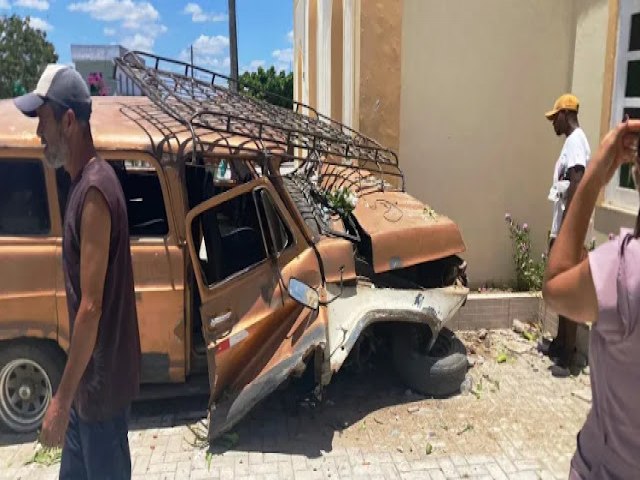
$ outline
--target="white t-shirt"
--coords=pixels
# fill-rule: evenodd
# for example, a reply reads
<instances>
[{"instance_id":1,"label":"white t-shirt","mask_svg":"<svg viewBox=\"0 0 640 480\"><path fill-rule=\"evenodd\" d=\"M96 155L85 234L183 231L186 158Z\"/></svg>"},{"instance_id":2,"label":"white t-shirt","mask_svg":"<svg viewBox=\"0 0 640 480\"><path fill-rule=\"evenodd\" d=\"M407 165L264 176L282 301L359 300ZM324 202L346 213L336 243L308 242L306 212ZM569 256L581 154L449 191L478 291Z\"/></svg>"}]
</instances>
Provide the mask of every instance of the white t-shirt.
<instances>
[{"instance_id":1,"label":"white t-shirt","mask_svg":"<svg viewBox=\"0 0 640 480\"><path fill-rule=\"evenodd\" d=\"M554 202L551 232L550 233L552 238L558 235L564 212L566 205L566 191L569 185L568 180L567 173L570 168L577 166L583 166L585 169L589 161L591 152L585 133L581 128L576 128L566 139L558 159L555 165L551 191L548 198Z\"/></svg>"}]
</instances>

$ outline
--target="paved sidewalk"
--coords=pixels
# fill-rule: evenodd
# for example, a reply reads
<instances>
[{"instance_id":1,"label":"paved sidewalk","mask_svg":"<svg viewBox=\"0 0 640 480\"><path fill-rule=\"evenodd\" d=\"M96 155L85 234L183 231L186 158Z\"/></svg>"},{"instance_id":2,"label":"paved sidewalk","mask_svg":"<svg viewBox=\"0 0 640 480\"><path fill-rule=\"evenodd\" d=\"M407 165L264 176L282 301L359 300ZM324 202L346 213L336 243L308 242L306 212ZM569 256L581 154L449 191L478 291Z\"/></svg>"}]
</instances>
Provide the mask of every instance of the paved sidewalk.
<instances>
[{"instance_id":1,"label":"paved sidewalk","mask_svg":"<svg viewBox=\"0 0 640 480\"><path fill-rule=\"evenodd\" d=\"M215 445L210 456L204 448L194 447L193 425L202 411L181 401L165 401L136 407L130 434L134 478L139 479L327 479L544 479L567 478L569 462L575 448L575 437L589 409L587 376L559 379L553 378L548 371L549 361L538 356L531 347L510 332L492 332L484 343L468 342L486 360L469 371L475 380L474 392L443 400L425 399L407 391L382 359L361 372L347 369L336 376L319 404L311 398L300 397L301 390L295 383L271 396L236 428L238 443L227 451ZM34 443L29 437L0 436L0 479L25 479L32 480L57 478L57 466L23 465L33 455ZM506 351L509 357L506 363L495 363L495 353Z\"/></svg>"}]
</instances>

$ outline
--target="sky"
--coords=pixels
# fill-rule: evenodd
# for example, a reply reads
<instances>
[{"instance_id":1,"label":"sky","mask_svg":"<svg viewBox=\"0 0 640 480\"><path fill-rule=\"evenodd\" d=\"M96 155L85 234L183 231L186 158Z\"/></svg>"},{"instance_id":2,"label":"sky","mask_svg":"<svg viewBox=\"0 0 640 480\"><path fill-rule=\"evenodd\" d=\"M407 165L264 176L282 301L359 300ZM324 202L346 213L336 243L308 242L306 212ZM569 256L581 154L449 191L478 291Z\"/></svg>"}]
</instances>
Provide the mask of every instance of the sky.
<instances>
[{"instance_id":1,"label":"sky","mask_svg":"<svg viewBox=\"0 0 640 480\"><path fill-rule=\"evenodd\" d=\"M70 44L119 44L131 49L141 50L172 58L189 60L189 47L193 44L195 64L223 73L229 72L228 0L206 0L196 1L172 0L0 0L0 15L16 14L23 17L29 16L33 27L46 31L48 40L54 44L60 63L71 64ZM293 2L289 0L236 0L236 11L239 67L241 71L254 70L261 66L275 65L276 69L290 71L292 66L293 22Z\"/></svg>"}]
</instances>

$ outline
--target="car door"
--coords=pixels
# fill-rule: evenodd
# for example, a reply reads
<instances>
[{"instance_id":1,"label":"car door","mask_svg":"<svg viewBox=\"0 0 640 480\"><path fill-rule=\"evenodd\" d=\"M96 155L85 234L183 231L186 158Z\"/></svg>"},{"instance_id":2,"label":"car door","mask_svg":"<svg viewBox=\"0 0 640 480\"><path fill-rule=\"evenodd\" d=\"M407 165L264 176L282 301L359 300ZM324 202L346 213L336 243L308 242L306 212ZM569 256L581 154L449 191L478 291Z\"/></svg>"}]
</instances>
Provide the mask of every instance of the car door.
<instances>
[{"instance_id":1,"label":"car door","mask_svg":"<svg viewBox=\"0 0 640 480\"><path fill-rule=\"evenodd\" d=\"M290 358L307 331L322 321L322 316L296 302L286 293L290 278L296 278L313 287L321 287L321 278L318 258L297 227L270 182L262 178L242 185L210 199L191 210L187 216L187 241L201 299L202 332L206 343L212 404L226 391L235 399L249 385L261 378L272 378L273 388L263 389L250 395L249 404L277 386L279 370Z\"/></svg>"}]
</instances>

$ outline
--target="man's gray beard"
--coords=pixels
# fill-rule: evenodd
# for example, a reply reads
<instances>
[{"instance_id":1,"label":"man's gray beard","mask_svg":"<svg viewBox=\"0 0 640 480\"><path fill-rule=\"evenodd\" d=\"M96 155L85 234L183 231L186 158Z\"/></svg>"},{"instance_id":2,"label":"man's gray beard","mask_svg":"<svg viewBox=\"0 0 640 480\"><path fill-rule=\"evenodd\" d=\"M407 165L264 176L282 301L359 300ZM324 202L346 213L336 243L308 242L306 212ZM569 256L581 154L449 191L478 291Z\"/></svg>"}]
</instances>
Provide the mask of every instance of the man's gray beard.
<instances>
[{"instance_id":1,"label":"man's gray beard","mask_svg":"<svg viewBox=\"0 0 640 480\"><path fill-rule=\"evenodd\" d=\"M65 144L62 141L56 151L52 151L50 146L47 155L45 155L45 159L50 167L57 169L64 166L68 157L69 150Z\"/></svg>"}]
</instances>

